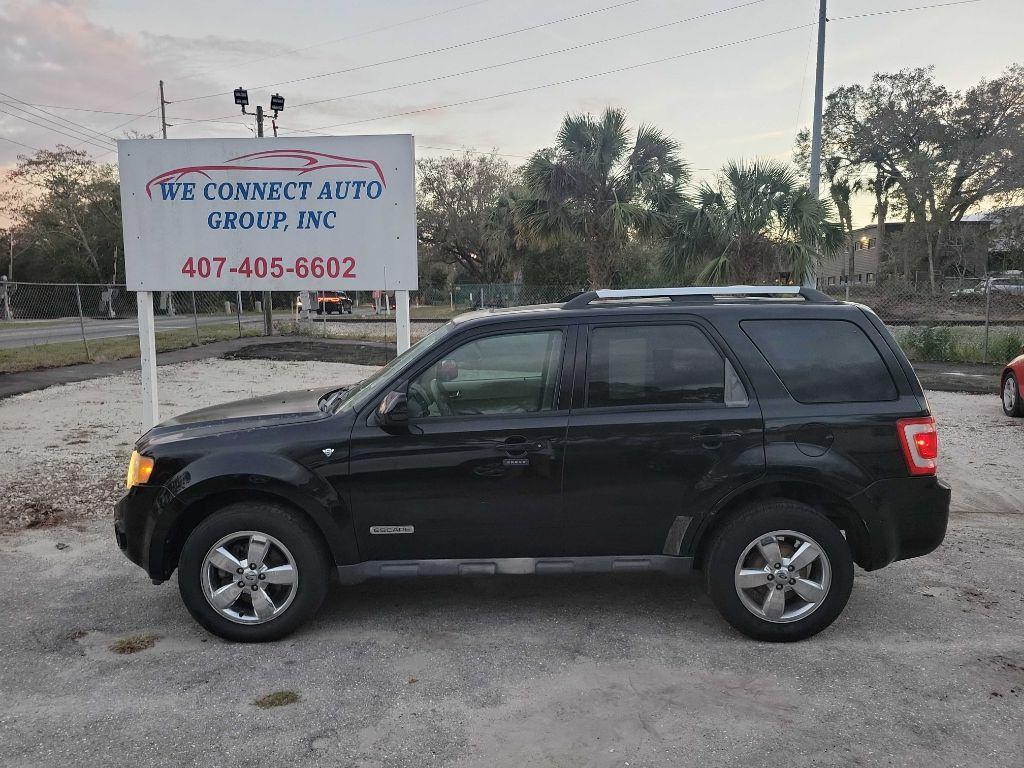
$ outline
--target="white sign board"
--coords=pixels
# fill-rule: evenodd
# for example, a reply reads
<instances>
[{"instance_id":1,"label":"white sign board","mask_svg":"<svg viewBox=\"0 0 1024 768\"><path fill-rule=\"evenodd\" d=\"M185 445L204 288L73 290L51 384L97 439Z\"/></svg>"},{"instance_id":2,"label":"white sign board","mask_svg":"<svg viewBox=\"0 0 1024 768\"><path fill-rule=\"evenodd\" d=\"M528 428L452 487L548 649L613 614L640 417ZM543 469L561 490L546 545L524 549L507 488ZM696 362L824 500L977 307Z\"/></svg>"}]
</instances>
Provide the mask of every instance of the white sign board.
<instances>
[{"instance_id":1,"label":"white sign board","mask_svg":"<svg viewBox=\"0 0 1024 768\"><path fill-rule=\"evenodd\" d=\"M410 134L306 138L146 140L118 140L127 288L141 291L188 290L416 290L417 278L414 147Z\"/></svg>"}]
</instances>

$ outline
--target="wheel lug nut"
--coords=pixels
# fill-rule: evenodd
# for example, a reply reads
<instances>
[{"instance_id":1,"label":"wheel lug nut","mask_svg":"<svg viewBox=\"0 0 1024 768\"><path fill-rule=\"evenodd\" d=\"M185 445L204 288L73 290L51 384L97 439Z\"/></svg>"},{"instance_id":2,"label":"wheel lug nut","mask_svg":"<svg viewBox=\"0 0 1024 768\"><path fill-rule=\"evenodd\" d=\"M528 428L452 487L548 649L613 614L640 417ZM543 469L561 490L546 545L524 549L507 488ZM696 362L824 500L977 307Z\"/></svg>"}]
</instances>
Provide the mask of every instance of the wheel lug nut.
<instances>
[{"instance_id":1,"label":"wheel lug nut","mask_svg":"<svg viewBox=\"0 0 1024 768\"><path fill-rule=\"evenodd\" d=\"M236 584L240 587L244 587L244 582L240 581Z\"/></svg>"},{"instance_id":2,"label":"wheel lug nut","mask_svg":"<svg viewBox=\"0 0 1024 768\"><path fill-rule=\"evenodd\" d=\"M795 579L790 578L789 582L791 585L795 584Z\"/></svg>"},{"instance_id":3,"label":"wheel lug nut","mask_svg":"<svg viewBox=\"0 0 1024 768\"><path fill-rule=\"evenodd\" d=\"M784 585L780 583L776 585L776 589L780 590L784 588Z\"/></svg>"},{"instance_id":4,"label":"wheel lug nut","mask_svg":"<svg viewBox=\"0 0 1024 768\"><path fill-rule=\"evenodd\" d=\"M256 591L258 590L258 586L256 585L252 585L251 589L252 591Z\"/></svg>"},{"instance_id":5,"label":"wheel lug nut","mask_svg":"<svg viewBox=\"0 0 1024 768\"><path fill-rule=\"evenodd\" d=\"M787 567L790 572L794 571L794 566L792 565L788 565Z\"/></svg>"},{"instance_id":6,"label":"wheel lug nut","mask_svg":"<svg viewBox=\"0 0 1024 768\"><path fill-rule=\"evenodd\" d=\"M775 563L774 566L775 569L777 569L781 568L781 563Z\"/></svg>"},{"instance_id":7,"label":"wheel lug nut","mask_svg":"<svg viewBox=\"0 0 1024 768\"><path fill-rule=\"evenodd\" d=\"M266 578L265 574L260 573L259 578L260 580L264 580Z\"/></svg>"},{"instance_id":8,"label":"wheel lug nut","mask_svg":"<svg viewBox=\"0 0 1024 768\"><path fill-rule=\"evenodd\" d=\"M243 572L243 568L239 567L236 571L237 574L242 574Z\"/></svg>"},{"instance_id":9,"label":"wheel lug nut","mask_svg":"<svg viewBox=\"0 0 1024 768\"><path fill-rule=\"evenodd\" d=\"M767 576L767 580L770 581L774 580L774 576L772 574L768 574Z\"/></svg>"}]
</instances>

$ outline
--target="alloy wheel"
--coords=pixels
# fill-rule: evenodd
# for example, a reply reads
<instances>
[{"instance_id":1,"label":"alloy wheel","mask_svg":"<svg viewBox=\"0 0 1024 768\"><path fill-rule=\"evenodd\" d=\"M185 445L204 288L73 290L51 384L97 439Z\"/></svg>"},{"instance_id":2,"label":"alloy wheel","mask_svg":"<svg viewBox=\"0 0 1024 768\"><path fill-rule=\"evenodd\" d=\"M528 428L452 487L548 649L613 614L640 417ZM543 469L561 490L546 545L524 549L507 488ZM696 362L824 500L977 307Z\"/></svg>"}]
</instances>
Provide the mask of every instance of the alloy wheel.
<instances>
[{"instance_id":1,"label":"alloy wheel","mask_svg":"<svg viewBox=\"0 0 1024 768\"><path fill-rule=\"evenodd\" d=\"M1003 388L1002 397L1004 410L1008 413L1012 412L1016 405L1016 399L1018 395L1014 380L1012 376L1007 376Z\"/></svg>"},{"instance_id":2,"label":"alloy wheel","mask_svg":"<svg viewBox=\"0 0 1024 768\"><path fill-rule=\"evenodd\" d=\"M243 624L262 624L278 616L286 610L294 599L298 583L298 572L294 558L285 545L273 536L257 531L240 531L225 536L212 546L203 560L201 576L202 588L207 601L221 616L233 622Z\"/></svg>"},{"instance_id":3,"label":"alloy wheel","mask_svg":"<svg viewBox=\"0 0 1024 768\"><path fill-rule=\"evenodd\" d=\"M777 530L758 537L746 547L737 562L735 570L735 588L744 606L757 617L773 623L787 623L803 619L819 607L827 597L831 583L831 567L824 549L810 537L793 530Z\"/></svg>"}]
</instances>

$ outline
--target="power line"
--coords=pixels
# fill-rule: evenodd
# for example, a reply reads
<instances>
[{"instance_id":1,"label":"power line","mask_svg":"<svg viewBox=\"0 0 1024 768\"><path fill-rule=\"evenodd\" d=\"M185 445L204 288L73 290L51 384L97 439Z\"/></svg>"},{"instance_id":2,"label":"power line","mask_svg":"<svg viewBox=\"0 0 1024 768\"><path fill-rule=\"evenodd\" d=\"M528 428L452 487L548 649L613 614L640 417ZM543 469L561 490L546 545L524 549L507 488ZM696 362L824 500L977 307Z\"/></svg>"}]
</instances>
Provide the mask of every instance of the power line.
<instances>
[{"instance_id":1,"label":"power line","mask_svg":"<svg viewBox=\"0 0 1024 768\"><path fill-rule=\"evenodd\" d=\"M249 90L256 90L266 88L274 88L331 76L364 70L384 65L413 59L438 53L446 52L503 38L589 16L637 3L642 0L626 0L615 4L592 10L578 13L550 21L519 28L477 39L393 58L347 68L293 79L260 85ZM229 95L233 91L225 91L176 100L172 103L182 103Z\"/></svg>"},{"instance_id":2,"label":"power line","mask_svg":"<svg viewBox=\"0 0 1024 768\"><path fill-rule=\"evenodd\" d=\"M0 110L0 114L4 114L24 121L37 126L54 132L80 142L83 138L79 135L70 134L58 129L35 121L20 115L10 112L4 110ZM102 149L107 149L102 145L89 141L91 146Z\"/></svg>"},{"instance_id":3,"label":"power line","mask_svg":"<svg viewBox=\"0 0 1024 768\"><path fill-rule=\"evenodd\" d=\"M48 129L82 142L87 142L96 147L109 146L91 132L87 133L83 130L79 130L72 126L58 122L14 104L7 104L8 110L16 110L2 112L9 116L24 120L40 127Z\"/></svg>"},{"instance_id":4,"label":"power line","mask_svg":"<svg viewBox=\"0 0 1024 768\"><path fill-rule=\"evenodd\" d=\"M19 141L14 140L4 136L0 136L0 140L6 141L13 144L35 151L42 151L38 148Z\"/></svg>"},{"instance_id":5,"label":"power line","mask_svg":"<svg viewBox=\"0 0 1024 768\"><path fill-rule=\"evenodd\" d=\"M142 118L152 117L159 107L155 107L147 112L141 113L114 111L71 106L67 105L40 104L21 102L34 107L75 111L131 117L132 119L117 125L107 130L108 134L123 126ZM209 118L191 118L180 116L168 115L167 120L179 123L214 123L238 125L243 126L247 124L237 120L226 119L236 116L232 114L217 119ZM0 100L0 104L5 104L11 106L16 106L15 102Z\"/></svg>"},{"instance_id":6,"label":"power line","mask_svg":"<svg viewBox=\"0 0 1024 768\"><path fill-rule=\"evenodd\" d=\"M5 104L20 103L29 105L40 108L65 110L119 116L130 116L138 118L150 116L154 110L144 113L116 111L101 109L78 107L66 105L44 104L33 103L21 101L11 102L0 100L0 104Z\"/></svg>"},{"instance_id":7,"label":"power line","mask_svg":"<svg viewBox=\"0 0 1024 768\"><path fill-rule=\"evenodd\" d=\"M838 21L851 20L877 16L903 13L915 11L935 9L966 4L972 4L984 1L982 0L955 0L951 2L942 3L911 7L886 10L829 18L829 21Z\"/></svg>"},{"instance_id":8,"label":"power line","mask_svg":"<svg viewBox=\"0 0 1024 768\"><path fill-rule=\"evenodd\" d=\"M308 131L312 132L387 119L418 114L472 104L578 82L633 70L695 55L719 50L776 36L797 30L807 28L809 24L802 24L746 38L634 64L594 73L470 99L395 113L357 120L321 126Z\"/></svg>"},{"instance_id":9,"label":"power line","mask_svg":"<svg viewBox=\"0 0 1024 768\"><path fill-rule=\"evenodd\" d=\"M805 24L774 31L769 33L692 51L677 55L595 73L525 88L465 100L444 105L429 107L354 121L323 126L315 129L302 129L294 128L290 130L302 133L311 133L315 134L322 130L403 116L411 115L475 103L533 91L608 75L615 74L676 59L756 41L765 38L782 34L811 26ZM77 130L71 126L77 126L108 140L112 138L86 126L47 112L44 109L63 109L101 114L107 114L125 116L133 118L109 130L114 130L138 119L151 116L156 110L155 108L145 113L136 113L68 106L64 105L33 104L8 95L18 103L2 101L0 103L27 113L31 116L57 125L65 130L59 130L48 125L41 124L24 116L0 110L0 112L63 135L95 146L99 146L91 138L83 139L81 135L71 135L66 130ZM411 55L397 59L370 64L352 69L360 69L420 56L466 46L519 33L528 30L559 23L575 18L594 14L639 2L639 0L630 0L630 2L624 2L591 11L520 29L498 34L490 37ZM831 21L855 20L875 16L887 15L978 3L983 0L955 0L950 2L858 14L832 18ZM191 118L171 116L167 119L182 123L218 123L240 125L245 125L235 120L227 120L234 115L227 115L219 118ZM506 66L512 63L538 58L562 52L561 50L508 62L465 72L442 76L421 82L430 82L434 80L444 79L499 66ZM18 104L34 107L54 118L70 123L70 126L63 125L47 118L27 111ZM641 30L602 41L596 41L567 49L561 49L566 51L641 33L649 30ZM299 79L304 80L327 76L335 73L327 73ZM5 137L0 137L10 142L29 148L29 146ZM352 94L345 96L337 97L338 100L366 94ZM184 99L179 101L191 101L209 97L207 96ZM113 151L100 146L105 150L100 156L106 155ZM391 87L396 88L407 86L415 83L407 83ZM316 102L308 102L297 106L308 106ZM664 26L681 23L681 21L671 22ZM442 150L450 150L453 148L433 147ZM719 11L713 13L724 12L732 8ZM523 156L508 155L514 157Z\"/></svg>"},{"instance_id":10,"label":"power line","mask_svg":"<svg viewBox=\"0 0 1024 768\"><path fill-rule=\"evenodd\" d=\"M349 94L310 101L291 106L291 110L320 104L379 93L411 86L426 84L491 70L561 54L669 28L694 21L753 6L764 2L767 0L748 0L748 2L713 11L707 12L625 33L564 48L452 73Z\"/></svg>"},{"instance_id":11,"label":"power line","mask_svg":"<svg viewBox=\"0 0 1024 768\"><path fill-rule=\"evenodd\" d=\"M34 106L27 102L6 92L0 91L1 95L13 100L17 104L5 103L9 107L28 114L31 116L90 137L101 140L112 141L110 137L87 126L51 113Z\"/></svg>"},{"instance_id":12,"label":"power line","mask_svg":"<svg viewBox=\"0 0 1024 768\"><path fill-rule=\"evenodd\" d=\"M357 38L449 14L467 8L485 3L492 0L477 0L458 6L367 30L305 46L287 50L225 67L221 71L234 69L332 44L343 42ZM181 79L187 80L194 79L212 70L209 69L186 75Z\"/></svg>"},{"instance_id":13,"label":"power line","mask_svg":"<svg viewBox=\"0 0 1024 768\"><path fill-rule=\"evenodd\" d=\"M322 126L305 131L313 133L328 129L343 127L392 118L414 115L471 104L573 83L619 73L713 51L757 41L790 32L815 26L817 22L794 26L759 35L634 64L603 71L552 82L440 105ZM912 7L844 17L836 17L830 21L852 20L875 15L882 15L932 9L978 2L983 0L956 0L952 2Z\"/></svg>"}]
</instances>

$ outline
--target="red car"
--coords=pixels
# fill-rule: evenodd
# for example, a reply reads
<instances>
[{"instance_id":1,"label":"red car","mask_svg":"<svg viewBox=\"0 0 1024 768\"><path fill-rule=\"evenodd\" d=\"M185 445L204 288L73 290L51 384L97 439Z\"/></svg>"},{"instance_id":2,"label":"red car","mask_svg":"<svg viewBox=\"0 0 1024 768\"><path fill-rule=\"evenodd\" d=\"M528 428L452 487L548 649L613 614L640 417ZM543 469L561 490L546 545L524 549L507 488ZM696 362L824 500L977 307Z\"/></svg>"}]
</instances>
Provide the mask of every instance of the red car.
<instances>
[{"instance_id":1,"label":"red car","mask_svg":"<svg viewBox=\"0 0 1024 768\"><path fill-rule=\"evenodd\" d=\"M1020 385L1024 378L1024 347L1022 347L1019 355L1008 363L1002 371L1001 378L1002 405L1005 413L1009 416L1019 417L1024 415L1024 406L1022 402Z\"/></svg>"}]
</instances>

